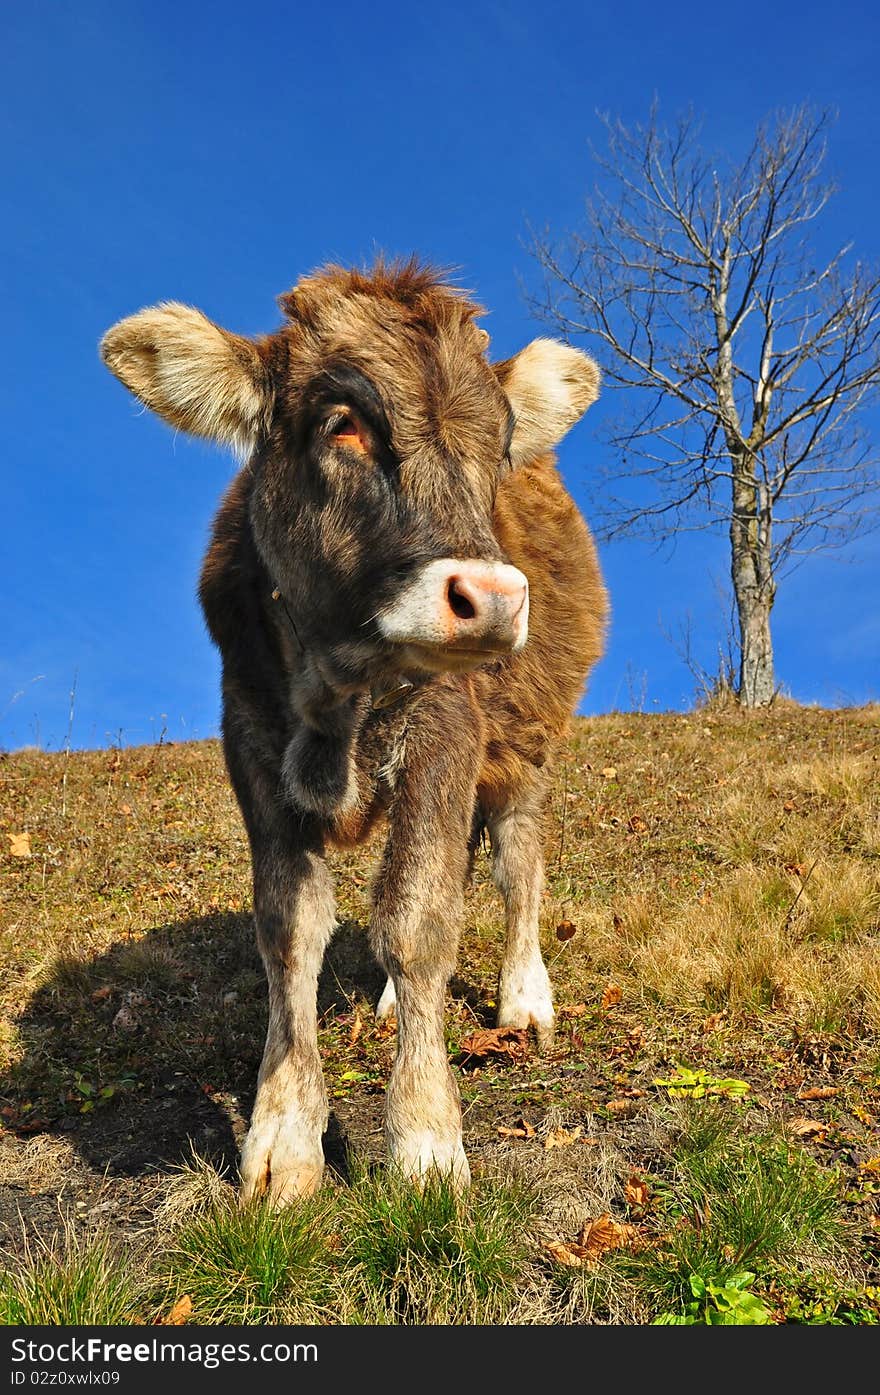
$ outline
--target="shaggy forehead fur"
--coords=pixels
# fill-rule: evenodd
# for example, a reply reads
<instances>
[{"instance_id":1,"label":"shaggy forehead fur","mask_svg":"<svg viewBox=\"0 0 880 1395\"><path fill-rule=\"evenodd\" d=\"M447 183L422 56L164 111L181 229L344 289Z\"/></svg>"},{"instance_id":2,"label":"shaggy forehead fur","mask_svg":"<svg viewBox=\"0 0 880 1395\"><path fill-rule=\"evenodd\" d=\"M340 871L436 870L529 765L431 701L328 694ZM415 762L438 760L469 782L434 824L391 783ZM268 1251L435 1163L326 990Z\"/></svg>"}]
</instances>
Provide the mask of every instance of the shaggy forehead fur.
<instances>
[{"instance_id":1,"label":"shaggy forehead fur","mask_svg":"<svg viewBox=\"0 0 880 1395\"><path fill-rule=\"evenodd\" d=\"M441 272L412 261L388 264L380 261L369 273L330 266L304 278L278 301L287 317L289 400L293 406L299 393L330 361L339 360L357 367L372 380L380 394L391 426L394 449L401 462L401 485L411 494L425 484L424 465L444 451L477 479L484 476L486 463L497 464L504 452L509 425L509 406L484 355L489 336L473 322L484 310L446 280Z\"/></svg>"}]
</instances>

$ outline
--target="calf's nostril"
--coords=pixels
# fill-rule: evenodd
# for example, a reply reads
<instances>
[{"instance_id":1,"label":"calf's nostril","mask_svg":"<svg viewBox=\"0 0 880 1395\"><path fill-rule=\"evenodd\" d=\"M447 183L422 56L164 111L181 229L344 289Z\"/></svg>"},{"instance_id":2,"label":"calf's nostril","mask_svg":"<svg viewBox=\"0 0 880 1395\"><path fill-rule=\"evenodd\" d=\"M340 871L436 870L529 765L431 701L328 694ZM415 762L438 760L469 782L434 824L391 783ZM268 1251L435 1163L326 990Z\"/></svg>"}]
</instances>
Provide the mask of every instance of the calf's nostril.
<instances>
[{"instance_id":1,"label":"calf's nostril","mask_svg":"<svg viewBox=\"0 0 880 1395\"><path fill-rule=\"evenodd\" d=\"M448 581L447 592L447 601L450 608L457 618L461 620L470 620L476 617L476 608L470 599L459 589L457 580L453 578Z\"/></svg>"}]
</instances>

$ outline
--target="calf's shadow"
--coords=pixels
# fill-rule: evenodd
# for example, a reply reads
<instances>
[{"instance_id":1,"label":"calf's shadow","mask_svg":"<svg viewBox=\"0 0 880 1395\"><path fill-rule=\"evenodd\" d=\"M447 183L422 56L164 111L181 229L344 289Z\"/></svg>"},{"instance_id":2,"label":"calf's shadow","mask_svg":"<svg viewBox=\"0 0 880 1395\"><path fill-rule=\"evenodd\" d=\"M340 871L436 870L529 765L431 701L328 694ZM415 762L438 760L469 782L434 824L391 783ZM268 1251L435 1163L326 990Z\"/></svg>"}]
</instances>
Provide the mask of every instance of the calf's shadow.
<instances>
[{"instance_id":1,"label":"calf's shadow","mask_svg":"<svg viewBox=\"0 0 880 1395\"><path fill-rule=\"evenodd\" d=\"M266 990L263 970L255 945L251 914L212 914L158 925L136 940L114 943L106 952L89 959L61 957L22 1010L17 1021L24 1047L22 1058L0 1084L4 1123L22 1138L45 1132L66 1137L89 1167L102 1174L132 1176L165 1170L191 1156L192 1147L235 1177L240 1143L250 1114L266 1028ZM343 921L328 948L318 986L319 1019L325 1023L350 1011L360 999L375 1004L385 981L361 925ZM347 1176L351 1140L333 1113L324 1142L328 1164L343 1177Z\"/></svg>"}]
</instances>

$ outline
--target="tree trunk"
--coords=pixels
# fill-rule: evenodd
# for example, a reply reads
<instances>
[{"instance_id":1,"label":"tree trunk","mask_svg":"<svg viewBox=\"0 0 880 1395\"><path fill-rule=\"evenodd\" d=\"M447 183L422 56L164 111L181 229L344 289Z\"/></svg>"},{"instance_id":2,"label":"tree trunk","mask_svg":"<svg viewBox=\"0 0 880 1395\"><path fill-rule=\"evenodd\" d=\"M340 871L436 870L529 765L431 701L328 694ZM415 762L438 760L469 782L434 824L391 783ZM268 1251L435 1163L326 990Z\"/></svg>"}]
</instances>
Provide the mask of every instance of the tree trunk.
<instances>
[{"instance_id":1,"label":"tree trunk","mask_svg":"<svg viewBox=\"0 0 880 1395\"><path fill-rule=\"evenodd\" d=\"M769 705L775 694L774 664L770 623L770 607L763 598L755 596L750 587L745 596L738 594L737 599L741 650L738 701L746 708L756 708Z\"/></svg>"},{"instance_id":2,"label":"tree trunk","mask_svg":"<svg viewBox=\"0 0 880 1395\"><path fill-rule=\"evenodd\" d=\"M771 545L772 509L765 489L757 482L751 469L736 468L733 489L733 512L730 531L733 588L736 602L740 635L740 667L738 697L742 707L755 708L769 705L776 692L770 618L776 590L772 572Z\"/></svg>"}]
</instances>

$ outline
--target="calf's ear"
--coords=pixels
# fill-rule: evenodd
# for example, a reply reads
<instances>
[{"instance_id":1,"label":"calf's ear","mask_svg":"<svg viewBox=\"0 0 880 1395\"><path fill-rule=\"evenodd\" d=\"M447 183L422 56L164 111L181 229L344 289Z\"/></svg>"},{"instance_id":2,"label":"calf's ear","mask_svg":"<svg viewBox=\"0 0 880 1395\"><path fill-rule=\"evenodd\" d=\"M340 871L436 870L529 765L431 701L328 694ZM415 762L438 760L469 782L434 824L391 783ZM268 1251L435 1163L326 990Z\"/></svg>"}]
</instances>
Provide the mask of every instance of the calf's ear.
<instances>
[{"instance_id":1,"label":"calf's ear","mask_svg":"<svg viewBox=\"0 0 880 1395\"><path fill-rule=\"evenodd\" d=\"M515 415L515 425L509 456L514 466L526 464L555 446L598 397L601 374L597 364L586 354L553 340L538 338L517 355L493 366Z\"/></svg>"},{"instance_id":2,"label":"calf's ear","mask_svg":"<svg viewBox=\"0 0 880 1395\"><path fill-rule=\"evenodd\" d=\"M115 324L101 340L101 355L106 365L137 398L176 428L230 445L241 455L248 455L260 433L267 428L273 404L270 376L257 343L220 328L194 308L170 301L144 310Z\"/></svg>"}]
</instances>

